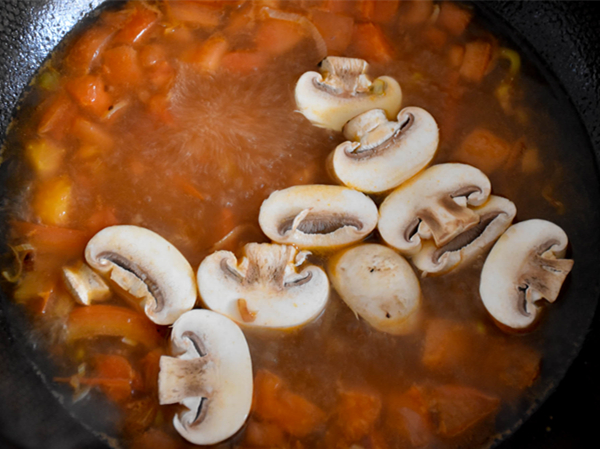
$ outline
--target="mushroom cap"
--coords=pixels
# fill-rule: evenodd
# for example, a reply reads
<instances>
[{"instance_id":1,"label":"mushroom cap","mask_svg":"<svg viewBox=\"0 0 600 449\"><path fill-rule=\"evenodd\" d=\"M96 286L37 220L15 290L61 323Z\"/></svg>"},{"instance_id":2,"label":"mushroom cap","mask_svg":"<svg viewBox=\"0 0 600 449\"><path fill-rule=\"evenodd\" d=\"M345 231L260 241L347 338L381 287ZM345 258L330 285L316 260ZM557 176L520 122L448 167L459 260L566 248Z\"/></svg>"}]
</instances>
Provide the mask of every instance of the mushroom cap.
<instances>
[{"instance_id":1,"label":"mushroom cap","mask_svg":"<svg viewBox=\"0 0 600 449\"><path fill-rule=\"evenodd\" d=\"M414 255L421 250L423 240L432 238L438 247L445 245L457 236L477 224L480 218L470 207L479 206L486 202L491 192L490 180L478 169L468 165L456 163L447 163L430 167L395 189L383 202L380 207L378 228L383 239L390 245L405 255Z\"/></svg>"},{"instance_id":2,"label":"mushroom cap","mask_svg":"<svg viewBox=\"0 0 600 449\"><path fill-rule=\"evenodd\" d=\"M371 109L384 109L390 118L395 117L399 112L402 99L401 89L397 81L384 75L371 83L365 74L368 67L366 61L358 59L337 57L328 57L321 64L321 73L313 72L305 72L298 81L295 90L296 103L299 110L313 125L338 131L352 118Z\"/></svg>"},{"instance_id":3,"label":"mushroom cap","mask_svg":"<svg viewBox=\"0 0 600 449\"><path fill-rule=\"evenodd\" d=\"M278 243L292 244L302 249L330 249L347 245L363 239L376 227L378 217L376 205L370 198L362 193L342 186L322 185L304 185L273 192L262 204L259 216L260 227L269 238Z\"/></svg>"},{"instance_id":4,"label":"mushroom cap","mask_svg":"<svg viewBox=\"0 0 600 449\"><path fill-rule=\"evenodd\" d=\"M121 225L106 228L97 233L88 243L85 250L85 259L92 268L103 275L140 303L148 317L154 322L161 325L172 324L180 315L194 307L197 298L194 273L186 258L170 243L159 235L147 229L135 226Z\"/></svg>"},{"instance_id":5,"label":"mushroom cap","mask_svg":"<svg viewBox=\"0 0 600 449\"><path fill-rule=\"evenodd\" d=\"M555 302L562 284L573 266L573 260L563 259L568 243L568 237L560 227L546 220L534 219L512 225L498 240L490 252L483 266L480 283L480 293L484 306L496 321L512 329L526 329L534 323L541 310L540 302L543 297L549 302Z\"/></svg>"},{"instance_id":6,"label":"mushroom cap","mask_svg":"<svg viewBox=\"0 0 600 449\"><path fill-rule=\"evenodd\" d=\"M185 439L194 444L203 445L215 444L228 438L237 432L243 425L251 408L253 389L252 364L249 349L244 335L238 326L225 316L206 310L192 310L184 314L174 323L171 337L172 351L176 357L163 356L160 361L159 384L159 404L180 403L188 409L175 415L173 419L174 427Z\"/></svg>"},{"instance_id":7,"label":"mushroom cap","mask_svg":"<svg viewBox=\"0 0 600 449\"><path fill-rule=\"evenodd\" d=\"M419 281L410 265L404 258L388 247L377 244L361 244L345 251L331 260L328 267L332 283L342 299L353 311L377 330L391 334L398 335L412 332L418 320L421 298L421 293Z\"/></svg>"},{"instance_id":8,"label":"mushroom cap","mask_svg":"<svg viewBox=\"0 0 600 449\"><path fill-rule=\"evenodd\" d=\"M344 135L349 140L341 144L334 150L333 161L333 169L336 177L347 186L364 192L373 193L385 192L398 186L426 167L435 154L439 141L439 133L437 124L432 116L425 110L417 107L406 107L398 114L396 122L388 121L384 111L380 109L370 110L350 120L344 127Z\"/></svg>"},{"instance_id":9,"label":"mushroom cap","mask_svg":"<svg viewBox=\"0 0 600 449\"><path fill-rule=\"evenodd\" d=\"M425 274L442 274L465 265L486 251L510 225L516 214L516 206L509 200L500 196L491 195L486 203L481 206L474 207L473 211L480 217L478 224L462 233L443 246L438 248L431 240L423 242L421 250L412 257L413 264Z\"/></svg>"},{"instance_id":10,"label":"mushroom cap","mask_svg":"<svg viewBox=\"0 0 600 449\"><path fill-rule=\"evenodd\" d=\"M278 328L287 328L299 326L307 323L318 316L326 305L329 294L329 283L325 272L317 266L307 264L301 271L296 267L304 262L305 254L288 245L250 243L245 246L243 259L239 262L233 253L226 251L218 251L205 258L198 269L198 285L201 298L207 308L227 316L236 322L251 326Z\"/></svg>"}]
</instances>

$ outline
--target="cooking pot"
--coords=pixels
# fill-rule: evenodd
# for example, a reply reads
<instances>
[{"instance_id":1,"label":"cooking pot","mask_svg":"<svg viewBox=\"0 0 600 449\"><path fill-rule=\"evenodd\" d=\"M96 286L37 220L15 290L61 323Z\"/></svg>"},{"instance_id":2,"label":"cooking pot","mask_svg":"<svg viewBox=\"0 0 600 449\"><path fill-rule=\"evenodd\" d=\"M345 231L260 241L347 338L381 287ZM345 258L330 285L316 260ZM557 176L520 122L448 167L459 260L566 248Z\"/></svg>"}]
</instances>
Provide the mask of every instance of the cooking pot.
<instances>
[{"instance_id":1,"label":"cooking pot","mask_svg":"<svg viewBox=\"0 0 600 449\"><path fill-rule=\"evenodd\" d=\"M558 104L569 110L566 114L584 140L572 156L587 165L594 178L598 178L596 167L600 156L600 40L597 27L600 11L592 2L537 2L495 1L474 4L475 8L500 31L533 56L542 74L549 80ZM492 443L503 449L585 447L597 439L596 421L600 399L600 363L597 351L600 346L600 314L593 315L599 293L599 216L592 216L590 224L598 231L579 237L588 242L585 248L575 255L576 263L588 267L570 289L570 296L576 295L584 306L576 322L577 331L564 334L558 361L545 368L550 379L537 389L535 401L519 422ZM23 337L21 319L3 294L0 303L0 446L9 448L82 449L98 449L108 447L83 422L80 416L72 416L53 393L37 366L44 363ZM0 9L0 131L3 139L19 98L36 70L68 31L104 0L3 0ZM11 169L9 159L3 163L0 172L0 188L3 195L6 189L6 173ZM0 244L4 245L7 223L0 207ZM592 198L600 198L596 181L588 184Z\"/></svg>"}]
</instances>

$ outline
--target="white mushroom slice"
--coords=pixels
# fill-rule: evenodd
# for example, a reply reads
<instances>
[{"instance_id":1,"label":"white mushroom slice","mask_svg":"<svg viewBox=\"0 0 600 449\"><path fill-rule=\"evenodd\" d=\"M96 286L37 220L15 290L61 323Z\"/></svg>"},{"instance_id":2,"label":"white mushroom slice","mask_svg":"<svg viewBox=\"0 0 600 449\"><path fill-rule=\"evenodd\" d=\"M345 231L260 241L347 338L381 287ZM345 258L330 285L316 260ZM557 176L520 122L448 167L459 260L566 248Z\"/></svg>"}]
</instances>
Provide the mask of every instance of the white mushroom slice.
<instances>
[{"instance_id":1,"label":"white mushroom slice","mask_svg":"<svg viewBox=\"0 0 600 449\"><path fill-rule=\"evenodd\" d=\"M80 262L73 266L63 267L63 279L68 290L78 303L86 305L107 300L111 295L110 289L104 280L97 274L85 263Z\"/></svg>"},{"instance_id":2,"label":"white mushroom slice","mask_svg":"<svg viewBox=\"0 0 600 449\"><path fill-rule=\"evenodd\" d=\"M480 293L484 306L497 322L510 328L520 330L526 329L534 323L541 310L541 300L544 299L551 303L556 300L564 280L573 267L573 260L563 259L568 243L568 237L560 227L545 220L533 219L513 225L500 237L488 255L482 270L480 284Z\"/></svg>"},{"instance_id":3,"label":"white mushroom slice","mask_svg":"<svg viewBox=\"0 0 600 449\"><path fill-rule=\"evenodd\" d=\"M224 316L207 310L193 310L182 315L174 324L171 339L173 355L177 357L161 356L158 382L159 404L181 404L187 409L173 416L173 425L180 435L193 444L204 445L216 444L232 436L242 427L250 411L253 389L252 366L249 349L243 333L235 323Z\"/></svg>"},{"instance_id":4,"label":"white mushroom slice","mask_svg":"<svg viewBox=\"0 0 600 449\"><path fill-rule=\"evenodd\" d=\"M181 314L193 308L197 298L194 273L190 265L183 255L169 242L157 234L147 229L135 226L122 225L109 227L99 232L89 241L85 251L86 261L92 268L106 277L141 305L150 319L157 324L164 325L172 324Z\"/></svg>"},{"instance_id":5,"label":"white mushroom slice","mask_svg":"<svg viewBox=\"0 0 600 449\"><path fill-rule=\"evenodd\" d=\"M387 120L385 113L382 109L370 110L350 120L344 127L344 135L349 140L341 144L335 149L332 160L335 176L347 186L368 193L378 193L387 191L398 186L426 167L435 154L439 141L439 133L437 124L431 115L423 109L415 107L408 107L399 112L396 122Z\"/></svg>"},{"instance_id":6,"label":"white mushroom slice","mask_svg":"<svg viewBox=\"0 0 600 449\"><path fill-rule=\"evenodd\" d=\"M381 77L371 82L366 74L369 65L365 60L331 56L324 59L321 64L320 74L316 72L306 72L300 78L296 86L295 93L296 103L301 113L316 126L341 131L343 126L351 119L362 113L372 109L384 109L389 118L394 118L400 110L402 95L400 86L394 79L386 76Z\"/></svg>"},{"instance_id":7,"label":"white mushroom slice","mask_svg":"<svg viewBox=\"0 0 600 449\"><path fill-rule=\"evenodd\" d=\"M394 190L380 206L378 228L383 239L404 254L412 256L421 250L422 240L433 239L436 247L441 248L459 235L478 224L481 218L471 207L479 206L485 203L490 194L491 186L489 179L477 168L465 164L449 163L432 166Z\"/></svg>"},{"instance_id":8,"label":"white mushroom slice","mask_svg":"<svg viewBox=\"0 0 600 449\"><path fill-rule=\"evenodd\" d=\"M421 299L420 284L410 265L404 258L388 247L377 244L363 244L344 251L330 262L329 271L332 283L342 299L353 311L377 330L391 334L398 335L412 332L417 324Z\"/></svg>"},{"instance_id":9,"label":"white mushroom slice","mask_svg":"<svg viewBox=\"0 0 600 449\"><path fill-rule=\"evenodd\" d=\"M344 246L362 240L376 227L378 217L376 204L363 193L341 186L319 185L293 186L273 193L262 204L259 216L260 227L269 238L278 243L292 244L303 249L329 249Z\"/></svg>"},{"instance_id":10,"label":"white mushroom slice","mask_svg":"<svg viewBox=\"0 0 600 449\"><path fill-rule=\"evenodd\" d=\"M303 263L306 256L304 252L298 253L296 248L286 245L250 243L245 246L243 259L239 262L233 253L226 251L218 251L204 259L198 270L198 285L201 298L206 307L227 316L236 322L250 326L277 328L288 328L303 325L317 317L326 305L329 294L329 283L325 272L317 266L308 265L299 272L297 267Z\"/></svg>"},{"instance_id":11,"label":"white mushroom slice","mask_svg":"<svg viewBox=\"0 0 600 449\"><path fill-rule=\"evenodd\" d=\"M462 233L441 247L437 247L431 240L425 241L420 251L413 256L412 260L415 265L425 275L429 273L440 274L450 271L460 265L464 265L485 252L500 236L510 225L516 214L516 206L509 200L492 194L484 205L472 209L480 217L477 225Z\"/></svg>"}]
</instances>

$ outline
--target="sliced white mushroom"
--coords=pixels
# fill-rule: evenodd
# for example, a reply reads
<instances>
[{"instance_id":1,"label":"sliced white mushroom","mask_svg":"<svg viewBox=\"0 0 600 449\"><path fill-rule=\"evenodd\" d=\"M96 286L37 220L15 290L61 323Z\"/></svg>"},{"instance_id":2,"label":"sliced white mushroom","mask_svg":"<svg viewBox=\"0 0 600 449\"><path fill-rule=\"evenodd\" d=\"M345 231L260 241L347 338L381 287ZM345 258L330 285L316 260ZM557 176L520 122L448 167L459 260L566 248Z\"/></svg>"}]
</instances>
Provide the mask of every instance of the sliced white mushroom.
<instances>
[{"instance_id":1,"label":"sliced white mushroom","mask_svg":"<svg viewBox=\"0 0 600 449\"><path fill-rule=\"evenodd\" d=\"M249 349L245 338L239 327L225 316L206 310L194 310L185 313L174 323L171 338L172 353L175 357L161 356L158 383L159 404L182 404L186 409L176 414L173 419L174 426L181 436L193 444L204 445L216 444L232 436L243 426L251 407L253 388L252 365Z\"/></svg>"},{"instance_id":2,"label":"sliced white mushroom","mask_svg":"<svg viewBox=\"0 0 600 449\"><path fill-rule=\"evenodd\" d=\"M413 256L412 260L416 267L425 274L431 273L440 274L450 271L459 265L463 266L485 252L500 236L510 225L516 214L516 206L509 200L500 196L491 195L486 203L481 206L472 209L479 217L479 223L460 234L441 247L437 247L433 241L429 240L424 242L420 251Z\"/></svg>"},{"instance_id":3,"label":"sliced white mushroom","mask_svg":"<svg viewBox=\"0 0 600 449\"><path fill-rule=\"evenodd\" d=\"M329 264L329 271L332 283L342 299L357 315L361 317L377 330L391 334L398 335L412 332L418 322L421 294L419 281L410 265L404 258L388 247L377 244L362 244L349 249L332 259Z\"/></svg>"},{"instance_id":4,"label":"sliced white mushroom","mask_svg":"<svg viewBox=\"0 0 600 449\"><path fill-rule=\"evenodd\" d=\"M400 109L402 98L401 88L395 79L385 76L381 77L371 82L367 76L368 63L360 59L330 56L324 59L321 64L320 73L314 72L306 72L300 78L296 86L295 93L296 103L300 112L316 126L341 131L343 126L351 119L362 113L372 109L383 109L391 120L397 115Z\"/></svg>"},{"instance_id":5,"label":"sliced white mushroom","mask_svg":"<svg viewBox=\"0 0 600 449\"><path fill-rule=\"evenodd\" d=\"M107 300L111 295L110 289L106 282L85 263L80 262L71 266L63 267L63 279L68 290L78 303L86 305Z\"/></svg>"},{"instance_id":6,"label":"sliced white mushroom","mask_svg":"<svg viewBox=\"0 0 600 449\"><path fill-rule=\"evenodd\" d=\"M484 305L493 318L500 324L516 330L526 329L534 323L539 315L542 305L542 298L551 303L556 300L562 285L573 265L573 260L563 259L568 243L568 235L558 226L546 220L534 219L514 224L500 237L488 255L482 270L480 284L480 294Z\"/></svg>"},{"instance_id":7,"label":"sliced white mushroom","mask_svg":"<svg viewBox=\"0 0 600 449\"><path fill-rule=\"evenodd\" d=\"M307 264L303 265L306 254L291 246L285 245L252 243L245 246L243 259L239 262L234 254L228 251L218 251L204 259L198 270L198 285L201 298L207 308L225 315L237 322L251 326L278 328L288 328L303 325L317 317L326 305L329 294L329 283L325 272L319 267ZM302 264L302 270L297 269Z\"/></svg>"},{"instance_id":8,"label":"sliced white mushroom","mask_svg":"<svg viewBox=\"0 0 600 449\"><path fill-rule=\"evenodd\" d=\"M398 186L426 167L435 154L439 141L438 127L433 117L423 109L415 107L408 107L399 112L397 121L388 121L384 111L380 109L370 110L350 120L344 127L344 135L348 140L337 147L333 154L332 163L335 176L347 186L368 193L378 193L387 191Z\"/></svg>"},{"instance_id":9,"label":"sliced white mushroom","mask_svg":"<svg viewBox=\"0 0 600 449\"><path fill-rule=\"evenodd\" d=\"M147 229L135 226L122 225L109 227L99 232L89 241L85 251L86 261L92 268L106 277L126 295L141 305L149 318L154 322L161 325L171 324L183 313L193 308L197 297L194 273L190 265L183 255L169 242L157 234Z\"/></svg>"},{"instance_id":10,"label":"sliced white mushroom","mask_svg":"<svg viewBox=\"0 0 600 449\"><path fill-rule=\"evenodd\" d=\"M380 206L378 228L383 239L389 244L405 255L413 256L420 251L424 240L432 239L437 248L441 248L461 234L477 225L481 217L471 208L484 204L490 195L491 187L489 179L477 168L465 164L449 163L432 166L394 190Z\"/></svg>"},{"instance_id":11,"label":"sliced white mushroom","mask_svg":"<svg viewBox=\"0 0 600 449\"><path fill-rule=\"evenodd\" d=\"M273 193L262 204L259 216L260 227L269 238L278 243L291 244L303 249L329 249L344 246L362 240L376 227L378 217L376 205L370 198L362 193L342 186L320 185L293 186Z\"/></svg>"}]
</instances>

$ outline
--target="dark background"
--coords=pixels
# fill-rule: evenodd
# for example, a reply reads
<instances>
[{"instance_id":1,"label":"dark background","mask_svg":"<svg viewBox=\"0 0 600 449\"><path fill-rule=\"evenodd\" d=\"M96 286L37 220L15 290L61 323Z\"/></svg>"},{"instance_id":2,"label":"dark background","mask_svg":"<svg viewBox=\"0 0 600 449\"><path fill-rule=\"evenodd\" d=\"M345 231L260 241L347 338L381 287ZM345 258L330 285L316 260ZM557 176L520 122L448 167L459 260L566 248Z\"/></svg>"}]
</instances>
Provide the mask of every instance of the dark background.
<instances>
[{"instance_id":1,"label":"dark background","mask_svg":"<svg viewBox=\"0 0 600 449\"><path fill-rule=\"evenodd\" d=\"M525 38L560 81L579 114L589 134L597 159L600 155L600 36L600 6L595 2L492 1L479 6L486 14L500 13L509 28ZM24 346L11 334L3 298L0 304L0 448L39 449L97 449L104 446L58 405L57 399L46 389L30 364L23 361ZM597 447L600 412L600 317L597 312L592 327L580 354L557 389L530 419L511 437L500 445L500 449L557 449ZM0 0L0 128L3 136L18 98L34 72L67 31L99 0Z\"/></svg>"}]
</instances>

